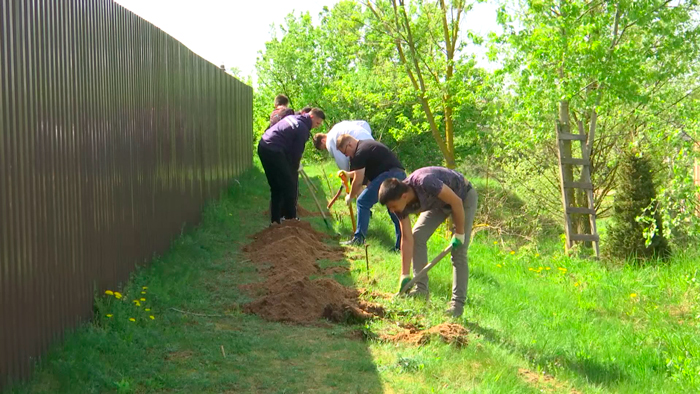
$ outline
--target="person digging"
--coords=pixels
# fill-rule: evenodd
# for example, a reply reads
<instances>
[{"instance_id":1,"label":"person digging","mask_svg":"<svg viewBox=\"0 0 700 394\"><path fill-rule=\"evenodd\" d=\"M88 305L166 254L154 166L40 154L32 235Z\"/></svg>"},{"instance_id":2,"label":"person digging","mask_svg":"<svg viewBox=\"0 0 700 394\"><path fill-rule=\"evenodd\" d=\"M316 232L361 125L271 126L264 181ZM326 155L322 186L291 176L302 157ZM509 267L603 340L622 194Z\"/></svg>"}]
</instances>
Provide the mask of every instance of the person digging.
<instances>
[{"instance_id":1,"label":"person digging","mask_svg":"<svg viewBox=\"0 0 700 394\"><path fill-rule=\"evenodd\" d=\"M316 149L321 151L325 150L333 157L339 169L346 172L350 170L349 158L337 149L337 141L340 136L344 134L349 135L358 140L373 140L370 126L366 121L360 120L352 120L350 121L342 121L334 125L327 134L321 133L314 134L313 143Z\"/></svg>"},{"instance_id":2,"label":"person digging","mask_svg":"<svg viewBox=\"0 0 700 394\"><path fill-rule=\"evenodd\" d=\"M379 142L372 140L359 140L347 134L338 136L337 149L350 159L350 171L346 174L353 179L350 192L346 196L345 201L349 206L353 198L357 197L357 223L356 230L351 240L343 242L340 244L358 246L364 244L367 235L372 207L377 203L379 188L383 181L389 178L405 179L406 175L404 168L394 153L387 147ZM401 248L401 230L398 217L389 210L387 211L395 227L396 242L392 250L397 251ZM361 188L365 182L367 187L361 192Z\"/></svg>"},{"instance_id":3,"label":"person digging","mask_svg":"<svg viewBox=\"0 0 700 394\"><path fill-rule=\"evenodd\" d=\"M400 291L410 280L409 272L412 262L414 275L421 271L427 263L427 241L439 226L451 215L454 222L454 232L451 242L451 259L453 267L453 277L452 296L446 313L453 317L459 317L463 314L468 286L468 260L467 255L472 227L477 207L478 195L471 183L459 172L441 167L427 167L416 170L405 180L394 178L385 179L379 187L378 201L399 217L401 232L401 266ZM428 276L417 279L415 287L409 291L408 296L429 298ZM409 214L420 214L412 230Z\"/></svg>"}]
</instances>

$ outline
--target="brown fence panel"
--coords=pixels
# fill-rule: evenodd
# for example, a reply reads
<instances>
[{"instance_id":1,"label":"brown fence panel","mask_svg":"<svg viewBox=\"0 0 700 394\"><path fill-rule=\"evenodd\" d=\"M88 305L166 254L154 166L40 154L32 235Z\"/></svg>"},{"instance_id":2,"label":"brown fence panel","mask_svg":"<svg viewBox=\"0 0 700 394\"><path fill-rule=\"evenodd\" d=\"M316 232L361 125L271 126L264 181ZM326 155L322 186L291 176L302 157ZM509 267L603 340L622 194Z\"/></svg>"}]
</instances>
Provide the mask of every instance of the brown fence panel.
<instances>
[{"instance_id":1,"label":"brown fence panel","mask_svg":"<svg viewBox=\"0 0 700 394\"><path fill-rule=\"evenodd\" d=\"M136 265L165 250L184 224L198 222L203 203L218 196L234 177L252 166L252 89L201 58L162 31L109 0L0 0L0 386L29 375L34 364L54 341L60 340L64 332L91 317L94 292L116 287L126 280Z\"/></svg>"}]
</instances>

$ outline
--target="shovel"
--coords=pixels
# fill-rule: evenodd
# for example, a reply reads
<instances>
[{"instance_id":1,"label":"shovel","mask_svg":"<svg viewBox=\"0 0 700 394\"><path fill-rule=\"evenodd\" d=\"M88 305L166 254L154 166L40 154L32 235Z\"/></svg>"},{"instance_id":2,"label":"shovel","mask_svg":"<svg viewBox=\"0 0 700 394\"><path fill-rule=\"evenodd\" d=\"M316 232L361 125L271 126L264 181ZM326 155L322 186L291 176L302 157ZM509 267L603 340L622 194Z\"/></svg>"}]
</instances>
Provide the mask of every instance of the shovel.
<instances>
[{"instance_id":1,"label":"shovel","mask_svg":"<svg viewBox=\"0 0 700 394\"><path fill-rule=\"evenodd\" d=\"M419 279L423 277L449 253L450 253L452 249L452 245L449 245L439 254L427 265L410 280L397 294L398 295L407 293Z\"/></svg>"},{"instance_id":2,"label":"shovel","mask_svg":"<svg viewBox=\"0 0 700 394\"><path fill-rule=\"evenodd\" d=\"M310 191L317 207L323 218L324 222L329 230L332 230L332 227L329 222L314 192L313 191L313 187L311 182L308 176L303 169L298 172L300 172Z\"/></svg>"}]
</instances>

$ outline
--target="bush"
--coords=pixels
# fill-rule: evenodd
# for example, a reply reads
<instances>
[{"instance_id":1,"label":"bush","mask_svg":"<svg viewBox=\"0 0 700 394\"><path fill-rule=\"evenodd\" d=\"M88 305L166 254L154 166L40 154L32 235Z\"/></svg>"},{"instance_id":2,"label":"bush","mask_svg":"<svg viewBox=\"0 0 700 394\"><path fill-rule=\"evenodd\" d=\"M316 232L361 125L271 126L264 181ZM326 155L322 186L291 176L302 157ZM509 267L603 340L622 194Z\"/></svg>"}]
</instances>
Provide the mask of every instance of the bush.
<instances>
[{"instance_id":1,"label":"bush","mask_svg":"<svg viewBox=\"0 0 700 394\"><path fill-rule=\"evenodd\" d=\"M648 208L656 198L655 186L654 186L651 161L643 155L631 151L622 156L618 172L618 184L614 198L612 222L608 232L608 241L605 248L606 254L611 257L623 259L632 258L639 261L651 258L667 258L670 252L667 241L663 234L663 225L658 208L654 216L655 226L647 226L639 220ZM649 230L652 234L646 234Z\"/></svg>"}]
</instances>

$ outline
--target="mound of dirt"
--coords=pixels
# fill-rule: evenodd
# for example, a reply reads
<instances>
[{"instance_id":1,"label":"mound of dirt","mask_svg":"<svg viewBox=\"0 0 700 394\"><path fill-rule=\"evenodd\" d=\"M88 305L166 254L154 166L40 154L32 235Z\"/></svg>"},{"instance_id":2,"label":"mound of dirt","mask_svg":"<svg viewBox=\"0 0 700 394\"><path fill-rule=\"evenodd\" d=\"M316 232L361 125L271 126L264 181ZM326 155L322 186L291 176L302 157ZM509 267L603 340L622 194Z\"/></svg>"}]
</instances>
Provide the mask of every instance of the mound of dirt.
<instances>
[{"instance_id":1,"label":"mound of dirt","mask_svg":"<svg viewBox=\"0 0 700 394\"><path fill-rule=\"evenodd\" d=\"M426 344L435 339L439 339L446 343L453 344L459 347L467 346L467 337L468 331L460 325L449 323L444 323L425 330L419 329L413 326L406 327L403 332L388 336L384 336L382 339L393 342L403 342L418 346Z\"/></svg>"},{"instance_id":2,"label":"mound of dirt","mask_svg":"<svg viewBox=\"0 0 700 394\"><path fill-rule=\"evenodd\" d=\"M282 224L270 227L252 236L254 241L242 249L249 259L258 265L258 271L266 279L262 282L240 286L248 293L259 298L243 306L243 311L256 314L268 320L290 322L302 324L314 322L321 318L343 323L364 321L376 316L383 316L384 310L379 306L358 300L359 291L344 286L332 279L324 277L311 280L310 276L319 276L346 271L343 266L322 270L316 262L322 259L337 261L344 259L343 248L328 245L323 242L327 235L313 230L308 222L298 221L286 221Z\"/></svg>"}]
</instances>

